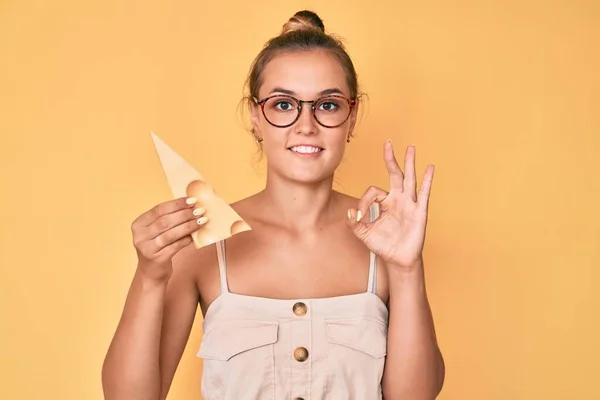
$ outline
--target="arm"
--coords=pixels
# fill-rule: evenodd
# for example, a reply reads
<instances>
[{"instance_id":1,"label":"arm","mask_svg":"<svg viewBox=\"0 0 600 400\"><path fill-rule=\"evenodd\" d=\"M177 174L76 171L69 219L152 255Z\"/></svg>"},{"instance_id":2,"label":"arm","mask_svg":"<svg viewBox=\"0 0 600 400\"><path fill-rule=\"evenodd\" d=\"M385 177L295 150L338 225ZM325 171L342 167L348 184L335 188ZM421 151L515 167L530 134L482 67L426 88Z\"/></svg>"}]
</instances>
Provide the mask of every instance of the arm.
<instances>
[{"instance_id":1,"label":"arm","mask_svg":"<svg viewBox=\"0 0 600 400\"><path fill-rule=\"evenodd\" d=\"M444 361L438 347L431 313L426 293L422 253L424 245L428 213L428 204L435 166L429 165L426 169L421 187L417 193L414 146L408 146L405 155L405 174L401 169L394 155L391 143L388 139L384 147L384 157L390 180L390 192L374 187L369 188L360 200L358 208L361 212L356 219L354 210L348 211L349 225L357 237L363 241L371 251L378 255L386 265L390 295L389 304L390 314L389 319L387 357L382 382L383 394L387 400L434 400L442 389L445 373ZM373 223L366 223L359 218L374 201L380 204L381 214Z\"/></svg>"},{"instance_id":2,"label":"arm","mask_svg":"<svg viewBox=\"0 0 600 400\"><path fill-rule=\"evenodd\" d=\"M418 400L432 400L437 397L443 385L445 374L445 368L443 358L437 344L433 320L426 293L423 265L422 261L418 266L407 272L395 267L389 268L388 273L390 296L389 306L390 310L390 319L388 335L388 351L382 386L385 399Z\"/></svg>"},{"instance_id":3,"label":"arm","mask_svg":"<svg viewBox=\"0 0 600 400\"><path fill-rule=\"evenodd\" d=\"M198 294L195 282L186 268L186 259L177 264L174 259L173 276L166 282L157 282L147 278L138 269L131 285L123 313L105 360L102 373L102 381L106 400L161 400L165 399L190 333L198 302Z\"/></svg>"},{"instance_id":4,"label":"arm","mask_svg":"<svg viewBox=\"0 0 600 400\"><path fill-rule=\"evenodd\" d=\"M127 296L123 312L104 362L102 372L102 383L106 400L160 400L165 398L190 333L199 299L194 272L198 264L203 264L194 253L191 234L207 221L204 217L197 219L203 210L192 210L196 200L180 198L159 204L137 218L132 224L133 240L137 251L139 262Z\"/></svg>"}]
</instances>

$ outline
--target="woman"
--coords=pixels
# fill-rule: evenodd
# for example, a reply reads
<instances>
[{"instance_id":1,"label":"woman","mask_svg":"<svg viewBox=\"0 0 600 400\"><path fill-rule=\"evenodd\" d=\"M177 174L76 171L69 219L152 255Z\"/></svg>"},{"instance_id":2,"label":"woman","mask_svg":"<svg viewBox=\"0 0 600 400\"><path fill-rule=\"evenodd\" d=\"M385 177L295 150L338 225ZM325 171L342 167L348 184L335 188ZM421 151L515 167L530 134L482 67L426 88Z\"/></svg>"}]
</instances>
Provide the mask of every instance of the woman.
<instances>
[{"instance_id":1,"label":"woman","mask_svg":"<svg viewBox=\"0 0 600 400\"><path fill-rule=\"evenodd\" d=\"M422 255L433 166L428 167L417 195L413 147L407 148L403 173L395 158L390 140L384 144L384 157L390 178L390 192L372 186L360 200L332 190L333 176L352 137L360 95L353 63L340 43L326 34L321 19L310 11L299 11L284 25L281 35L271 40L253 62L248 81L252 133L266 155L268 166L266 189L231 206L254 228L220 243L195 250L189 235L207 222L202 209L194 209L195 199L177 199L160 204L133 221L132 230L139 261L122 317L102 368L106 399L165 399L191 329L198 303L203 311L203 342L197 355L203 359L202 393L205 399L392 399L435 399L442 387L445 367L437 344L425 288Z\"/></svg>"}]
</instances>

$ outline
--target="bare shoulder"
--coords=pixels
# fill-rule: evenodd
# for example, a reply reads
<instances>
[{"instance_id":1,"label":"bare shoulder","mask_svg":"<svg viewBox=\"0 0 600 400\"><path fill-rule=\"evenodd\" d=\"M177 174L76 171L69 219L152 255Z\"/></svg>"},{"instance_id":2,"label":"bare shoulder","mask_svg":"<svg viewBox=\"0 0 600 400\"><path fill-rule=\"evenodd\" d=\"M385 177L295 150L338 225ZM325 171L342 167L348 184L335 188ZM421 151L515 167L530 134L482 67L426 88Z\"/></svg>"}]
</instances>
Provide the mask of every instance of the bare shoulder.
<instances>
[{"instance_id":1,"label":"bare shoulder","mask_svg":"<svg viewBox=\"0 0 600 400\"><path fill-rule=\"evenodd\" d=\"M180 251L173 259L173 278L183 286L194 285L197 292L202 309L205 311L213 300L219 295L219 272L217 250L217 243L197 248L193 243ZM254 196L251 196L230 204L230 205L239 215L251 225L253 220L253 200Z\"/></svg>"},{"instance_id":2,"label":"bare shoulder","mask_svg":"<svg viewBox=\"0 0 600 400\"><path fill-rule=\"evenodd\" d=\"M257 193L239 200L230 204L231 207L245 220L251 225L250 221L256 217L257 204L258 205L260 193Z\"/></svg>"},{"instance_id":3,"label":"bare shoulder","mask_svg":"<svg viewBox=\"0 0 600 400\"><path fill-rule=\"evenodd\" d=\"M356 207L358 203L359 199L355 197L341 192L335 191L334 190L334 195L336 198L338 203L343 207L351 208L352 207Z\"/></svg>"},{"instance_id":4,"label":"bare shoulder","mask_svg":"<svg viewBox=\"0 0 600 400\"><path fill-rule=\"evenodd\" d=\"M377 294L385 304L388 301L389 297L388 276L385 262L377 255ZM344 212L347 212L348 209L357 207L360 199L343 193L335 192L338 197L338 203L341 207L345 208ZM371 210L369 206L365 213L364 220L371 220ZM369 249L365 246L364 246L367 250Z\"/></svg>"},{"instance_id":5,"label":"bare shoulder","mask_svg":"<svg viewBox=\"0 0 600 400\"><path fill-rule=\"evenodd\" d=\"M197 249L194 244L191 244L180 251L173 260L174 267L183 270L182 272L195 276L199 273L203 275L217 263L217 254L215 244L209 245ZM255 196L251 196L230 204L230 205L244 220L252 218L253 200Z\"/></svg>"},{"instance_id":6,"label":"bare shoulder","mask_svg":"<svg viewBox=\"0 0 600 400\"><path fill-rule=\"evenodd\" d=\"M348 209L357 207L360 199L356 197L346 194L340 192L334 191L335 195L338 199L337 203L338 203L341 209L342 207L344 212L347 212ZM365 217L370 219L370 207L366 212Z\"/></svg>"},{"instance_id":7,"label":"bare shoulder","mask_svg":"<svg viewBox=\"0 0 600 400\"><path fill-rule=\"evenodd\" d=\"M214 246L205 246L201 248L196 248L194 244L190 244L179 252L173 259L173 263L174 269L178 269L183 273L193 275L200 270L204 268L209 260L216 254Z\"/></svg>"}]
</instances>

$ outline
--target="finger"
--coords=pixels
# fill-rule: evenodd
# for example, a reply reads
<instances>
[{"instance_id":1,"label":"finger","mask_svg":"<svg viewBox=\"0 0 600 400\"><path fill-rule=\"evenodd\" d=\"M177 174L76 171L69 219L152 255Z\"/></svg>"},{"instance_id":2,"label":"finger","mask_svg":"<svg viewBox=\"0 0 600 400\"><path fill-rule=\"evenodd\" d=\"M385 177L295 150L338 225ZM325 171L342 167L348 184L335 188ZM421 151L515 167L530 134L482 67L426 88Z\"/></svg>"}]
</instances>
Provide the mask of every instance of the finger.
<instances>
[{"instance_id":1,"label":"finger","mask_svg":"<svg viewBox=\"0 0 600 400\"><path fill-rule=\"evenodd\" d=\"M429 165L426 169L424 176L423 181L420 188L417 201L418 205L424 210L427 210L429 202L430 195L434 173L435 168L433 165Z\"/></svg>"},{"instance_id":2,"label":"finger","mask_svg":"<svg viewBox=\"0 0 600 400\"><path fill-rule=\"evenodd\" d=\"M416 151L414 146L410 146L406 148L405 159L405 165L404 169L405 173L404 182L404 191L409 193L413 201L417 200L416 182L415 161L415 155Z\"/></svg>"},{"instance_id":3,"label":"finger","mask_svg":"<svg viewBox=\"0 0 600 400\"><path fill-rule=\"evenodd\" d=\"M204 216L196 220L186 222L166 231L149 242L152 243L152 253L157 253L166 247L174 243L184 237L192 234L206 224L208 219Z\"/></svg>"},{"instance_id":4,"label":"finger","mask_svg":"<svg viewBox=\"0 0 600 400\"><path fill-rule=\"evenodd\" d=\"M170 259L181 250L186 247L190 245L193 241L191 236L187 235L172 243L160 250L156 255L157 257L166 259Z\"/></svg>"},{"instance_id":5,"label":"finger","mask_svg":"<svg viewBox=\"0 0 600 400\"><path fill-rule=\"evenodd\" d=\"M186 222L200 219L205 213L205 209L201 207L193 209L183 209L160 217L147 228L147 239L150 240L171 229Z\"/></svg>"},{"instance_id":6,"label":"finger","mask_svg":"<svg viewBox=\"0 0 600 400\"><path fill-rule=\"evenodd\" d=\"M357 209L348 209L348 217L346 221L348 226L352 231L355 235L357 237L361 240L365 238L369 230L369 225L368 225L361 221L357 221Z\"/></svg>"},{"instance_id":7,"label":"finger","mask_svg":"<svg viewBox=\"0 0 600 400\"><path fill-rule=\"evenodd\" d=\"M380 188L372 186L367 189L363 195L359 200L356 210L352 209L351 210L356 221L357 222L361 221L366 214L369 207L375 202L381 203L385 200L389 193Z\"/></svg>"},{"instance_id":8,"label":"finger","mask_svg":"<svg viewBox=\"0 0 600 400\"><path fill-rule=\"evenodd\" d=\"M180 210L193 208L197 201L194 197L181 197L179 198L170 200L160 203L138 217L133 223L133 227L137 228L150 225L160 217Z\"/></svg>"},{"instance_id":9,"label":"finger","mask_svg":"<svg viewBox=\"0 0 600 400\"><path fill-rule=\"evenodd\" d=\"M390 191L394 190L394 189L398 190L403 191L403 183L404 177L401 169L395 157L391 140L388 139L384 145L384 159L389 176L390 186Z\"/></svg>"}]
</instances>

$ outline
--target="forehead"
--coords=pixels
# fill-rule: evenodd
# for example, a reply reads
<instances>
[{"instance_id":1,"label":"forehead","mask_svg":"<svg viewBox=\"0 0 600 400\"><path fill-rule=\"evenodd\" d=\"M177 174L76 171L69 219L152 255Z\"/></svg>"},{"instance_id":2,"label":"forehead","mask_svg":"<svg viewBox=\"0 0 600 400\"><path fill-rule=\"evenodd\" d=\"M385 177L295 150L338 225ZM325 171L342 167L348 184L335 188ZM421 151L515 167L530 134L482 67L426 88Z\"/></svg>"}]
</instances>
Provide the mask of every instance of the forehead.
<instances>
[{"instance_id":1,"label":"forehead","mask_svg":"<svg viewBox=\"0 0 600 400\"><path fill-rule=\"evenodd\" d=\"M346 80L346 75L339 61L327 51L315 50L281 54L277 56L267 64L262 74L262 85L259 91L259 97L266 97L273 89L278 88L293 91L300 99L310 99L315 97L324 90L336 88L342 91L344 95L349 96L349 90Z\"/></svg>"}]
</instances>

